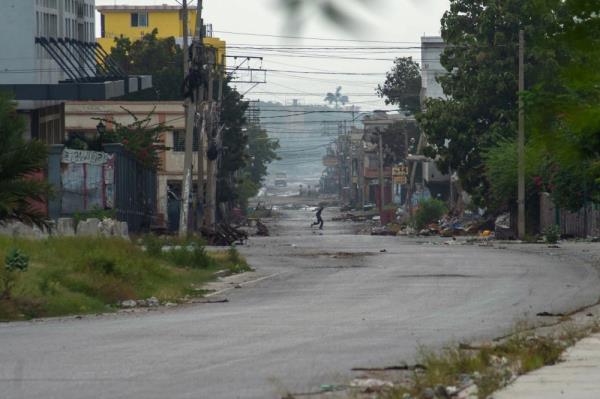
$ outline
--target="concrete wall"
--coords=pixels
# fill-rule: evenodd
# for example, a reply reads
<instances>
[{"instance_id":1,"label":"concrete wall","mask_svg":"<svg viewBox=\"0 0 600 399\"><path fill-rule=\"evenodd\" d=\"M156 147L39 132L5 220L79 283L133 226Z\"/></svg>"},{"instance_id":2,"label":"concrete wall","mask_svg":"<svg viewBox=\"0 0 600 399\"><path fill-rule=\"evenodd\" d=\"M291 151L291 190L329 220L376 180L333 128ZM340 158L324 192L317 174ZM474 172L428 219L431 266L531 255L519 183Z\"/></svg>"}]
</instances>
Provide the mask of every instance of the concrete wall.
<instances>
[{"instance_id":1,"label":"concrete wall","mask_svg":"<svg viewBox=\"0 0 600 399\"><path fill-rule=\"evenodd\" d=\"M166 5L158 6L127 6L120 5L116 6L98 6L97 9L104 17L105 24L104 35L96 40L108 53L115 43L115 39L121 36L126 37L132 40L137 40L157 29L159 38L174 37L180 46L183 41L183 25L179 6L170 6ZM224 41L213 37L208 37L204 39L205 45L217 48L217 62L220 63L224 58L226 45ZM131 13L136 13L145 11L148 15L148 26L131 26ZM196 19L196 13L194 8L190 8L188 15L188 34L190 37L194 34Z\"/></svg>"}]
</instances>

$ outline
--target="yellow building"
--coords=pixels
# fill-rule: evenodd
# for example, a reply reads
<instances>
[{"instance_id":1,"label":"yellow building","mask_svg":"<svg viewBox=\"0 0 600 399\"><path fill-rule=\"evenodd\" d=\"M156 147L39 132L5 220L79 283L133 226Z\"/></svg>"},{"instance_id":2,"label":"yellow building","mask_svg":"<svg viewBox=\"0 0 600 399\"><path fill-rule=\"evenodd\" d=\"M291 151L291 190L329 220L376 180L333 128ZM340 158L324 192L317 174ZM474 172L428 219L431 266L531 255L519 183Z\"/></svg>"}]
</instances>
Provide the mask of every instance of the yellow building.
<instances>
[{"instance_id":1,"label":"yellow building","mask_svg":"<svg viewBox=\"0 0 600 399\"><path fill-rule=\"evenodd\" d=\"M113 6L97 6L96 8L101 15L101 37L96 40L107 52L115 45L115 38L122 36L134 40L142 38L145 34L150 33L156 28L159 38L173 37L180 46L183 41L183 21L181 7L165 5L154 6L150 5L145 6L141 5L136 6L130 5L115 5ZM217 49L217 64L224 64L225 42L212 36L211 29L207 29L207 34L204 40L205 46L210 46ZM191 8L188 12L188 37L192 37L195 31L196 11Z\"/></svg>"}]
</instances>

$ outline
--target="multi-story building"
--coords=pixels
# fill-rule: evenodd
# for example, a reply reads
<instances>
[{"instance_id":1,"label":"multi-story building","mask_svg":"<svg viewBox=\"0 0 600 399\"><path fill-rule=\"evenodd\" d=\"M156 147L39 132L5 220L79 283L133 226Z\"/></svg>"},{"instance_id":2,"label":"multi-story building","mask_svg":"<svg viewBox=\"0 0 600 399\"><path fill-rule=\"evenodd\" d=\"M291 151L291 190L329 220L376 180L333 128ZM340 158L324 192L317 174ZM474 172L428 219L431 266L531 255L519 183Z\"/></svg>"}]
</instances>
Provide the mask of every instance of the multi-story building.
<instances>
[{"instance_id":1,"label":"multi-story building","mask_svg":"<svg viewBox=\"0 0 600 399\"><path fill-rule=\"evenodd\" d=\"M182 45L183 39L183 14L180 6L158 5L124 5L102 6L96 7L101 16L101 36L96 40L107 50L113 47L116 39L122 36L134 40L139 39L156 29L158 38L174 37L178 45ZM225 42L212 36L212 29L211 25L205 25L205 33L204 44L216 49L217 63L224 64L225 48ZM193 7L188 12L188 36L193 37L195 31L196 11Z\"/></svg>"},{"instance_id":2,"label":"multi-story building","mask_svg":"<svg viewBox=\"0 0 600 399\"><path fill-rule=\"evenodd\" d=\"M49 144L61 143L64 137L64 114L63 101L73 99L103 100L125 94L151 85L151 79L125 76L112 66L110 72L106 68L106 54L95 43L95 24L94 0L3 0L0 16L0 91L9 91L18 102L17 108L28 121L26 137L39 139Z\"/></svg>"},{"instance_id":3,"label":"multi-story building","mask_svg":"<svg viewBox=\"0 0 600 399\"><path fill-rule=\"evenodd\" d=\"M423 36L421 39L421 63L422 87L421 94L422 100L429 98L445 98L442 87L437 80L438 77L447 73L446 69L441 65L440 58L442 53L446 45L441 37L437 36Z\"/></svg>"},{"instance_id":4,"label":"multi-story building","mask_svg":"<svg viewBox=\"0 0 600 399\"><path fill-rule=\"evenodd\" d=\"M440 61L441 55L446 46L442 38L438 36L423 36L421 39L422 79L421 100L423 105L425 105L426 100L432 98L446 98L441 85L437 78L447 73L446 69L442 66ZM452 190L450 188L451 176L441 173L433 160L422 162L423 170L423 179L432 196L439 198L448 199Z\"/></svg>"}]
</instances>

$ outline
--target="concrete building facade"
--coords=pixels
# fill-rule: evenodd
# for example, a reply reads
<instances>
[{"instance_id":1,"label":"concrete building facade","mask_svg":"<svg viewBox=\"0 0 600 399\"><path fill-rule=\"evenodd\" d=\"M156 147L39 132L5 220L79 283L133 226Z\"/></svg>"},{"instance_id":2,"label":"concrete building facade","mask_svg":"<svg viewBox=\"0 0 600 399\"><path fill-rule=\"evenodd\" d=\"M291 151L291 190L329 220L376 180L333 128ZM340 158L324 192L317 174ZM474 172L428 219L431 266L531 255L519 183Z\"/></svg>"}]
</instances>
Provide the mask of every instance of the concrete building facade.
<instances>
[{"instance_id":1,"label":"concrete building facade","mask_svg":"<svg viewBox=\"0 0 600 399\"><path fill-rule=\"evenodd\" d=\"M49 38L67 38L85 42L95 42L95 25L94 0L3 0L0 15L0 35L3 39L0 43L0 52L2 59L2 73L0 73L0 84L54 84L66 78L65 73L57 63L43 47L36 43L36 38L42 37Z\"/></svg>"},{"instance_id":2,"label":"concrete building facade","mask_svg":"<svg viewBox=\"0 0 600 399\"><path fill-rule=\"evenodd\" d=\"M447 73L446 69L441 65L440 58L442 53L446 45L441 37L437 36L423 36L421 39L421 63L422 87L421 96L422 100L429 98L445 98L442 87L437 80L438 77Z\"/></svg>"},{"instance_id":3,"label":"concrete building facade","mask_svg":"<svg viewBox=\"0 0 600 399\"><path fill-rule=\"evenodd\" d=\"M98 101L96 102L67 102L65 106L65 125L66 136L80 134L92 137L96 135L98 120L93 118L101 118L124 124L130 124L134 120L125 109L130 111L139 118L145 118L150 115L150 125L163 123L169 128L160 136L161 144L168 148L161 154L161 165L157 175L157 187L158 193L157 208L158 220L165 224L172 222L169 217L169 207L180 200L181 184L183 178L185 123L183 101L159 102ZM193 171L197 171L197 152L198 144L194 143ZM110 130L114 125L110 122L106 124L106 129Z\"/></svg>"},{"instance_id":4,"label":"concrete building facade","mask_svg":"<svg viewBox=\"0 0 600 399\"><path fill-rule=\"evenodd\" d=\"M177 44L182 45L183 39L183 16L181 6L161 5L124 5L102 6L96 7L101 16L101 36L96 40L108 51L113 47L116 39L121 36L126 37L133 41L141 39L145 35L157 29L157 37L161 38L174 37ZM212 26L206 24L204 45L215 48L217 64L225 64L225 42L212 36ZM188 36L193 37L195 29L196 17L196 11L194 7L190 7L188 11Z\"/></svg>"}]
</instances>

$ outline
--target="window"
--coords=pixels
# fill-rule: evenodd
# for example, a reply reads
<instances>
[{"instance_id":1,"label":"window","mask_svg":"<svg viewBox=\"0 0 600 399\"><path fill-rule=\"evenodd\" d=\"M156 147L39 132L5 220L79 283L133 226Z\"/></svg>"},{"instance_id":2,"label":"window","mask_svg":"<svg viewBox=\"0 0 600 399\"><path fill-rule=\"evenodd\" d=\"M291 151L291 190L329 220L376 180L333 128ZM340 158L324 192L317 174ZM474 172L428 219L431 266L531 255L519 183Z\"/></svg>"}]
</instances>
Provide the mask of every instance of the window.
<instances>
[{"instance_id":1,"label":"window","mask_svg":"<svg viewBox=\"0 0 600 399\"><path fill-rule=\"evenodd\" d=\"M134 27L147 27L148 25L148 14L145 12L139 12L137 13L132 13L131 16L131 26Z\"/></svg>"},{"instance_id":2,"label":"window","mask_svg":"<svg viewBox=\"0 0 600 399\"><path fill-rule=\"evenodd\" d=\"M173 145L172 149L176 152L185 152L185 130L177 130L173 132ZM198 151L198 135L194 134L193 138L192 151Z\"/></svg>"}]
</instances>

